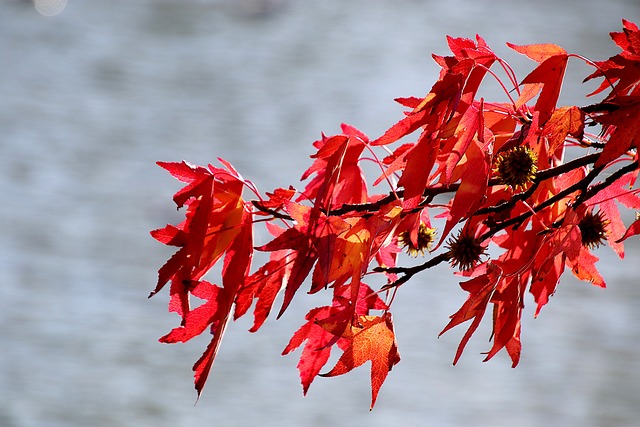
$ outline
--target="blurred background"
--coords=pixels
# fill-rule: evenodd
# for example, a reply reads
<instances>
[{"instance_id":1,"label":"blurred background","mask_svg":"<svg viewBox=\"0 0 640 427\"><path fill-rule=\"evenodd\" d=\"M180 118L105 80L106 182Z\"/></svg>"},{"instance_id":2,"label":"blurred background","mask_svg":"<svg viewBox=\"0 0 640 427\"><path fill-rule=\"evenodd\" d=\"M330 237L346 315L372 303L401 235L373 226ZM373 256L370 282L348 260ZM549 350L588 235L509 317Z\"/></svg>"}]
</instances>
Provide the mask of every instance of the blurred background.
<instances>
[{"instance_id":1,"label":"blurred background","mask_svg":"<svg viewBox=\"0 0 640 427\"><path fill-rule=\"evenodd\" d=\"M281 321L269 320L257 334L250 335L251 315L231 325L203 395L196 406L191 366L205 348L207 337L182 345L162 345L156 340L178 324L180 318L167 312L167 292L148 300L158 269L173 252L152 240L147 231L180 219L170 198L181 185L153 163L157 160L208 163L223 156L263 192L298 181L320 132L335 133L345 121L376 137L403 115L393 97L426 95L439 71L429 54L447 54L445 35L472 37L478 33L524 77L533 65L505 47L506 40L518 44L552 42L599 61L619 52L607 33L620 30L622 17L638 22L640 3L636 0L509 1L329 0L37 0L1 0L0 5L0 379L0 427L125 426L386 426L390 425L479 426L637 426L640 413L640 249L637 238L629 241L627 259L621 262L605 247L599 266L609 285L607 291L565 277L556 295L535 321L532 299L524 310L523 357L515 370L503 354L484 364L480 353L490 348L488 328L479 329L456 368L450 365L464 328L436 337L466 296L447 267L423 273L400 290L393 307L402 361L389 376L371 413L368 364L343 378L317 379L303 398L296 367L299 355L279 356L309 308L326 302L300 296ZM594 87L575 85L591 70L572 58L562 103L585 105L584 95ZM488 98L504 100L496 85L488 82Z\"/></svg>"}]
</instances>

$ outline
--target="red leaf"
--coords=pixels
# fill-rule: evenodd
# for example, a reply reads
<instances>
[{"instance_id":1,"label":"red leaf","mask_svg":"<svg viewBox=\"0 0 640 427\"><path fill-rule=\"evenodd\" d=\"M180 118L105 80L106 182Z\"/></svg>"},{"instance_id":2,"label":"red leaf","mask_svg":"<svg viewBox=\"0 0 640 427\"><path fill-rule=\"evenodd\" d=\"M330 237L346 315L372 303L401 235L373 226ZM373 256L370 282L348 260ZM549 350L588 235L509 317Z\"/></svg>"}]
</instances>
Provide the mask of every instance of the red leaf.
<instances>
[{"instance_id":1,"label":"red leaf","mask_svg":"<svg viewBox=\"0 0 640 427\"><path fill-rule=\"evenodd\" d=\"M598 93L613 86L611 93L605 99L607 101L620 96L633 95L640 95L640 31L637 25L627 20L623 20L623 32L612 32L611 36L614 42L621 48L623 52L610 58L606 61L596 62L597 70L586 78L585 81L600 77L606 77L602 83L590 96Z\"/></svg>"},{"instance_id":2,"label":"red leaf","mask_svg":"<svg viewBox=\"0 0 640 427\"><path fill-rule=\"evenodd\" d=\"M443 229L438 247L439 247L456 224L463 218L467 217L475 212L482 204L484 200L488 184L489 169L490 167L488 156L484 153L478 141L474 141L469 147L467 151L467 159L465 164L460 166L463 170L460 186L454 197L447 221Z\"/></svg>"},{"instance_id":3,"label":"red leaf","mask_svg":"<svg viewBox=\"0 0 640 427\"><path fill-rule=\"evenodd\" d=\"M173 196L178 207L186 206L186 218L178 227L169 225L162 229L153 231L152 235L160 241L180 248L159 270L158 284L151 295L157 293L167 282L171 281L169 310L182 315L182 325L161 338L161 342L184 342L200 334L209 326L213 337L206 351L194 366L196 391L200 394L214 360L231 313L236 294L243 285L249 271L252 257L252 214L245 207L242 197L244 182L232 166L221 160L226 169L194 166L185 162L177 163L157 162L175 177L188 184ZM222 288L200 281L216 262L224 256L222 275ZM190 309L190 295L205 299L205 303L194 309Z\"/></svg>"},{"instance_id":4,"label":"red leaf","mask_svg":"<svg viewBox=\"0 0 640 427\"><path fill-rule=\"evenodd\" d=\"M184 316L182 326L175 328L168 334L160 338L159 342L168 343L185 342L196 336L201 334L207 327L217 320L218 308L220 304L224 304L222 300L224 296L220 287L205 281L201 281L191 290L191 294L207 301L198 307L190 310Z\"/></svg>"},{"instance_id":5,"label":"red leaf","mask_svg":"<svg viewBox=\"0 0 640 427\"><path fill-rule=\"evenodd\" d=\"M292 266L285 287L284 301L279 313L278 318L284 313L298 290L318 259L322 255L324 262L323 268L327 268L326 263L333 258L335 240L338 234L347 230L350 226L340 218L334 216L328 217L317 209L292 202L285 202L285 210L295 221L294 227L286 230L270 242L256 249L268 251L288 250L291 252Z\"/></svg>"},{"instance_id":6,"label":"red leaf","mask_svg":"<svg viewBox=\"0 0 640 427\"><path fill-rule=\"evenodd\" d=\"M474 319L461 340L454 358L453 365L457 363L467 343L480 324L486 310L488 304L496 288L498 277L492 273L482 275L460 284L463 289L469 293L468 298L458 311L451 316L450 321L440 333L439 336L456 326L469 320Z\"/></svg>"},{"instance_id":7,"label":"red leaf","mask_svg":"<svg viewBox=\"0 0 640 427\"><path fill-rule=\"evenodd\" d=\"M320 376L330 377L342 375L371 360L371 379L372 395L371 408L374 407L379 390L392 368L401 360L397 347L391 314L387 313L383 316L358 316L358 325L353 325L345 331L344 337L350 341L348 346L334 367L328 372Z\"/></svg>"},{"instance_id":8,"label":"red leaf","mask_svg":"<svg viewBox=\"0 0 640 427\"><path fill-rule=\"evenodd\" d=\"M408 209L416 207L422 199L422 196L438 154L438 147L437 140L430 138L427 133L423 133L415 146L414 146L406 153L406 164L405 169L398 182L398 186L404 187L404 207Z\"/></svg>"},{"instance_id":9,"label":"red leaf","mask_svg":"<svg viewBox=\"0 0 640 427\"><path fill-rule=\"evenodd\" d=\"M637 219L631 224L624 234L618 241L621 242L632 236L640 234L640 219Z\"/></svg>"},{"instance_id":10,"label":"red leaf","mask_svg":"<svg viewBox=\"0 0 640 427\"><path fill-rule=\"evenodd\" d=\"M299 371L304 394L306 394L310 386L314 379L327 362L330 356L331 351L331 347L330 343L335 339L335 336L317 324L318 320L330 317L338 310L334 307L318 307L310 311L304 318L308 321L295 332L282 354L285 355L293 351L306 342L297 366Z\"/></svg>"},{"instance_id":11,"label":"red leaf","mask_svg":"<svg viewBox=\"0 0 640 427\"><path fill-rule=\"evenodd\" d=\"M540 123L545 123L551 116L557 104L561 88L568 59L568 55L566 54L552 56L545 60L522 81L522 84L535 84L539 83L543 84L541 92L535 105L535 110L540 111Z\"/></svg>"},{"instance_id":12,"label":"red leaf","mask_svg":"<svg viewBox=\"0 0 640 427\"><path fill-rule=\"evenodd\" d=\"M617 97L610 103L619 107L615 111L594 117L595 120L605 125L609 137L601 155L595 163L595 167L603 166L623 155L633 148L637 148L640 142L640 96L628 96L624 97Z\"/></svg>"},{"instance_id":13,"label":"red leaf","mask_svg":"<svg viewBox=\"0 0 640 427\"><path fill-rule=\"evenodd\" d=\"M235 303L234 319L237 319L244 315L251 305L254 298L258 300L255 307L254 314L254 323L249 332L256 332L262 325L268 316L278 293L281 289L290 270L290 262L286 256L275 260L273 256L272 259L260 268L246 280L242 288L238 290Z\"/></svg>"},{"instance_id":14,"label":"red leaf","mask_svg":"<svg viewBox=\"0 0 640 427\"><path fill-rule=\"evenodd\" d=\"M166 245L176 246L180 247L185 245L187 238L187 234L180 228L174 226L169 223L165 228L159 229L151 231L151 235L157 240L162 243Z\"/></svg>"},{"instance_id":15,"label":"red leaf","mask_svg":"<svg viewBox=\"0 0 640 427\"><path fill-rule=\"evenodd\" d=\"M430 92L414 110L408 116L397 123L389 129L379 138L370 143L374 146L385 145L394 142L424 126L431 132L437 131L444 122L449 119L458 103L462 93L464 75L456 74L445 74L439 81L435 83Z\"/></svg>"},{"instance_id":16,"label":"red leaf","mask_svg":"<svg viewBox=\"0 0 640 427\"><path fill-rule=\"evenodd\" d=\"M302 177L303 180L312 175L316 175L309 183L297 201L304 200L315 200L315 204L319 209L327 210L338 208L344 204L352 204L363 203L367 201L367 188L362 171L359 165L360 156L368 141L368 137L356 129L347 125L343 125L343 130L351 135L338 135L316 142L319 147L318 152L311 157L316 159L310 168L306 170Z\"/></svg>"},{"instance_id":17,"label":"red leaf","mask_svg":"<svg viewBox=\"0 0 640 427\"><path fill-rule=\"evenodd\" d=\"M521 83L524 85L529 98L533 97L532 88L536 93L539 88L538 84L542 84L542 90L535 105L535 110L540 111L540 123L544 124L551 116L555 108L560 92L568 59L568 54L562 47L552 44L536 44L521 46L507 43L508 46L520 53L539 63L538 67L531 72ZM525 101L519 101L520 104Z\"/></svg>"}]
</instances>

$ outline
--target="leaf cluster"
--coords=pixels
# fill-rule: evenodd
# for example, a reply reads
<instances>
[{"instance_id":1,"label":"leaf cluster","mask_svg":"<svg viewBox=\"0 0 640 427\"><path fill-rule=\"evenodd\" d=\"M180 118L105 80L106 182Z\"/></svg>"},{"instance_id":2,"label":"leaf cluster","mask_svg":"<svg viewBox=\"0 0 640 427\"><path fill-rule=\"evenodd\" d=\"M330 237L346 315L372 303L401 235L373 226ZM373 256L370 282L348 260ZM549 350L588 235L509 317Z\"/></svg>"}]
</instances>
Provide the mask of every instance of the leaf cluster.
<instances>
[{"instance_id":1,"label":"leaf cluster","mask_svg":"<svg viewBox=\"0 0 640 427\"><path fill-rule=\"evenodd\" d=\"M391 312L394 295L417 274L445 262L465 278L459 285L469 296L441 332L469 323L454 358L454 365L486 314L491 308L492 343L485 360L505 349L515 368L521 355L521 321L526 292L534 295L536 317L568 270L579 279L604 287L606 282L596 268L595 248L606 243L622 258L625 240L640 233L640 220L624 225L619 207L640 210L640 197L636 186L640 132L640 31L634 23L623 20L623 31L610 33L621 53L596 63L553 44L508 46L533 61L533 69L522 79L481 39L447 38L451 56L433 56L442 72L426 96L396 99L406 109L403 117L376 140L344 123L339 134L316 140L311 165L303 174L304 189L278 188L263 195L223 159L221 167L192 165L186 162L157 162L185 186L174 195L174 201L185 213L184 221L151 232L159 242L179 248L160 269L154 295L169 283L169 310L178 314L182 323L159 340L166 343L185 342L208 330L213 339L194 366L196 392L201 393L228 323L244 315L253 307L254 323L250 331L256 332L270 315L279 293L284 294L276 317L283 315L303 285L310 294L329 294L331 303L311 309L283 351L284 355L302 347L298 369L305 394L316 377L342 375L370 361L372 406L390 370L400 361ZM601 94L601 101L585 106L557 106L569 59L587 62L595 70L584 80L603 79L591 96ZM506 102L490 102L477 95L483 80L496 79L504 89ZM374 161L381 171L370 186L361 167L364 161ZM264 225L272 240L257 246L253 240L254 228ZM203 277L219 262L222 268L219 285L211 283ZM401 267L403 250L415 257L426 254L426 261ZM270 260L253 270L254 251L268 252ZM335 366L323 372L333 350L340 352ZM366 283L378 275L385 283L377 290Z\"/></svg>"}]
</instances>

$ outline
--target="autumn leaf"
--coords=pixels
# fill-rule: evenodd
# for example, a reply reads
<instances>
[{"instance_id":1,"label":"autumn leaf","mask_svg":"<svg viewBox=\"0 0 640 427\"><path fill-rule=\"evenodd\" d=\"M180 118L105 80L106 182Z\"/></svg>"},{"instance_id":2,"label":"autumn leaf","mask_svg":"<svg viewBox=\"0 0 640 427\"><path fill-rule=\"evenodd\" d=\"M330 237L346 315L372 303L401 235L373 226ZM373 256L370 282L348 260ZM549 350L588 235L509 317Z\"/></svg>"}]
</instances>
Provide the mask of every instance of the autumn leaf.
<instances>
[{"instance_id":1,"label":"autumn leaf","mask_svg":"<svg viewBox=\"0 0 640 427\"><path fill-rule=\"evenodd\" d=\"M632 236L640 234L640 219L636 219L627 229L623 235L618 241L621 242Z\"/></svg>"},{"instance_id":2,"label":"autumn leaf","mask_svg":"<svg viewBox=\"0 0 640 427\"><path fill-rule=\"evenodd\" d=\"M462 338L455 355L453 363L455 365L461 356L467 343L480 324L497 285L498 277L494 271L490 270L488 272L460 284L463 290L469 292L468 298L458 311L451 316L449 322L439 334L439 336L456 326L465 322L474 319Z\"/></svg>"},{"instance_id":3,"label":"autumn leaf","mask_svg":"<svg viewBox=\"0 0 640 427\"><path fill-rule=\"evenodd\" d=\"M200 394L214 360L231 312L237 291L243 284L249 270L252 256L252 214L246 207L242 197L244 182L237 172L225 160L220 160L225 168L193 166L187 163L158 162L158 164L187 185L174 195L174 200L178 207L186 207L186 218L179 226L168 225L162 229L152 231L152 235L161 242L179 247L179 249L159 270L158 284L150 296L158 292L167 282L171 281L169 309L182 316L182 325L161 338L162 342L184 342L201 333L209 326L213 337L206 351L194 367L196 390ZM219 259L223 259L222 276L222 288L200 280ZM191 294L207 301L193 310L190 305Z\"/></svg>"},{"instance_id":4,"label":"autumn leaf","mask_svg":"<svg viewBox=\"0 0 640 427\"><path fill-rule=\"evenodd\" d=\"M596 194L587 201L587 206L593 207L598 206L606 221L607 239L609 245L616 253L620 258L624 258L624 247L622 243L623 237L627 231L623 222L620 216L620 211L617 205L618 202L632 209L640 210L640 198L637 194L640 190L633 189L633 182L635 178L635 173L624 175Z\"/></svg>"},{"instance_id":5,"label":"autumn leaf","mask_svg":"<svg viewBox=\"0 0 640 427\"><path fill-rule=\"evenodd\" d=\"M251 219L242 215L245 207L242 198L243 181L234 169L206 168L192 165L186 162L158 162L158 164L187 185L174 195L174 200L178 207L186 207L185 220L177 226L169 225L162 229L152 231L151 235L163 243L181 248L159 269L157 285L149 296L153 296L163 288L167 282L171 282L170 295L170 309L182 316L189 311L189 289L185 284L199 281L230 247L233 241L238 235L243 224L243 217L250 224Z\"/></svg>"},{"instance_id":6,"label":"autumn leaf","mask_svg":"<svg viewBox=\"0 0 640 427\"><path fill-rule=\"evenodd\" d=\"M467 150L466 162L458 167L464 169L461 173L461 182L452 203L446 223L441 234L441 239L437 246L440 246L454 226L463 218L467 217L475 212L483 203L488 183L489 171L490 167L489 160L481 148L480 143L476 140L471 143Z\"/></svg>"},{"instance_id":7,"label":"autumn leaf","mask_svg":"<svg viewBox=\"0 0 640 427\"><path fill-rule=\"evenodd\" d=\"M311 167L306 170L302 177L302 181L315 175L297 200L313 200L317 208L327 210L340 207L344 204L354 204L366 202L367 198L367 186L359 163L361 154L369 140L363 133L348 125L343 125L344 134L324 138L314 144L319 148L317 153L311 157L316 159Z\"/></svg>"},{"instance_id":8,"label":"autumn leaf","mask_svg":"<svg viewBox=\"0 0 640 427\"><path fill-rule=\"evenodd\" d=\"M524 86L541 84L542 88L534 109L540 113L540 122L545 123L551 116L556 106L559 96L569 56L565 50L559 46L552 44L540 44L520 46L508 43L508 46L520 53L539 63L539 65L527 76L521 82Z\"/></svg>"},{"instance_id":9,"label":"autumn leaf","mask_svg":"<svg viewBox=\"0 0 640 427\"><path fill-rule=\"evenodd\" d=\"M622 49L622 53L611 57L605 61L596 61L595 64L597 68L593 73L585 78L585 82L598 77L604 77L604 79L599 87L588 96L597 94L608 88L612 89L609 95L605 98L605 102L619 96L624 96L631 95L635 96L640 95L640 50L640 30L636 24L623 19L623 32L612 32L611 37L616 44Z\"/></svg>"},{"instance_id":10,"label":"autumn leaf","mask_svg":"<svg viewBox=\"0 0 640 427\"><path fill-rule=\"evenodd\" d=\"M640 96L615 97L609 104L615 107L614 111L598 115L593 116L594 120L604 125L608 139L602 152L594 167L604 166L613 161L633 148L637 148L640 142Z\"/></svg>"},{"instance_id":11,"label":"autumn leaf","mask_svg":"<svg viewBox=\"0 0 640 427\"><path fill-rule=\"evenodd\" d=\"M387 312L382 316L358 316L358 324L353 324L344 332L344 338L349 340L349 344L335 366L328 372L320 375L326 377L331 377L344 374L360 366L366 362L371 360L371 379L372 395L371 408L374 407L379 390L392 368L401 360L397 347L391 314Z\"/></svg>"},{"instance_id":12,"label":"autumn leaf","mask_svg":"<svg viewBox=\"0 0 640 427\"><path fill-rule=\"evenodd\" d=\"M332 260L335 253L335 244L338 234L342 233L349 229L349 225L339 217L327 216L317 209L289 201L284 204L285 210L295 221L295 225L281 233L270 242L257 248L262 251L289 251L292 265L285 284L284 300L277 317L281 317L288 307L296 293L321 256L323 264L322 268L326 271L331 270L326 264ZM322 285L312 284L312 289Z\"/></svg>"},{"instance_id":13,"label":"autumn leaf","mask_svg":"<svg viewBox=\"0 0 640 427\"><path fill-rule=\"evenodd\" d=\"M577 107L574 106L570 107L562 107L555 110L548 121L544 125L542 132L542 136L547 139L549 153L554 153L565 141L568 136L572 136L579 141L582 140L584 132L584 112Z\"/></svg>"},{"instance_id":14,"label":"autumn leaf","mask_svg":"<svg viewBox=\"0 0 640 427\"><path fill-rule=\"evenodd\" d=\"M254 299L257 299L254 314L254 325L248 330L255 333L262 325L267 318L270 312L276 297L280 291L288 273L289 267L288 259L285 256L268 262L247 278L236 297L236 307L234 311L234 321L245 314Z\"/></svg>"},{"instance_id":15,"label":"autumn leaf","mask_svg":"<svg viewBox=\"0 0 640 427\"><path fill-rule=\"evenodd\" d=\"M196 308L192 309L185 314L182 326L175 328L168 334L160 338L159 342L168 343L185 342L202 333L215 321L219 305L223 303L223 293L221 288L206 281L201 281L194 286L191 290L192 295L206 301Z\"/></svg>"},{"instance_id":16,"label":"autumn leaf","mask_svg":"<svg viewBox=\"0 0 640 427\"><path fill-rule=\"evenodd\" d=\"M331 316L337 312L339 308L326 306L313 309L304 317L308 321L296 331L281 354L287 355L305 343L304 347L297 366L303 388L303 395L307 393L310 386L313 381L327 362L331 353L331 342L335 340L335 336L317 324L317 321Z\"/></svg>"},{"instance_id":17,"label":"autumn leaf","mask_svg":"<svg viewBox=\"0 0 640 427\"><path fill-rule=\"evenodd\" d=\"M334 294L333 306L318 307L311 310L304 318L308 321L295 332L282 354L287 355L305 343L298 364L303 391L305 395L314 379L327 362L330 356L332 346L337 345L344 350L348 345L348 341L335 333L342 334L349 326L353 317L350 313L349 305L351 300L351 286L347 285L336 288ZM368 315L370 310L387 310L387 306L369 286L361 282L358 294L358 301L356 305L356 314L363 316Z\"/></svg>"}]
</instances>

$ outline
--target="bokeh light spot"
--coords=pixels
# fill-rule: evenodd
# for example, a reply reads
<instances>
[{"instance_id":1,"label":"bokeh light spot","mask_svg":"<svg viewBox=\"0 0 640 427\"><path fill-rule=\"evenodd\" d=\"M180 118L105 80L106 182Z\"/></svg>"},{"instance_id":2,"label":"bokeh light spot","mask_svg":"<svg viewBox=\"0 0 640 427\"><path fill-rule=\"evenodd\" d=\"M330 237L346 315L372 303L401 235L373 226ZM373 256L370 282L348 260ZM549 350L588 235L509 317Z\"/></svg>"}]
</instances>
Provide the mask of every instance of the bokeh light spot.
<instances>
[{"instance_id":1,"label":"bokeh light spot","mask_svg":"<svg viewBox=\"0 0 640 427\"><path fill-rule=\"evenodd\" d=\"M41 15L46 16L54 16L62 12L66 6L68 0L34 0L34 4L35 8Z\"/></svg>"}]
</instances>

